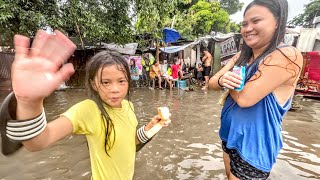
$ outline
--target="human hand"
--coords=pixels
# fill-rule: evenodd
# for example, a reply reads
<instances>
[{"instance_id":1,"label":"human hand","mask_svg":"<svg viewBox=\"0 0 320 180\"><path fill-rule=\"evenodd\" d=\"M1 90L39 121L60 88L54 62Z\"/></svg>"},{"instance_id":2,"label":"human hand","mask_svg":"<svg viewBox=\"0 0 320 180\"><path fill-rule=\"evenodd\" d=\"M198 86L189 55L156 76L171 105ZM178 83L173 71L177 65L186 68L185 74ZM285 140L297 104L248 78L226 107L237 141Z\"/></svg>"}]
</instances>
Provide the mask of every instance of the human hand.
<instances>
[{"instance_id":1,"label":"human hand","mask_svg":"<svg viewBox=\"0 0 320 180\"><path fill-rule=\"evenodd\" d=\"M232 89L239 88L242 82L242 77L239 75L233 72L229 71L228 70L225 74L218 79L219 82L218 83L223 86L229 89Z\"/></svg>"},{"instance_id":2,"label":"human hand","mask_svg":"<svg viewBox=\"0 0 320 180\"><path fill-rule=\"evenodd\" d=\"M155 115L157 116L154 116L150 122L145 126L145 131L147 131L151 129L153 127L160 122L160 123L162 126L163 127L167 127L171 122L171 120L169 119L166 120L162 119L160 115ZM170 116L171 118L171 113Z\"/></svg>"},{"instance_id":3,"label":"human hand","mask_svg":"<svg viewBox=\"0 0 320 180\"><path fill-rule=\"evenodd\" d=\"M63 34L59 31L54 31L55 35L51 35L40 29L36 34L31 47L30 46L30 39L21 35L14 35L15 58L12 67L12 87L18 101L30 102L37 101L41 101L46 97L50 95L54 90L58 88L61 83L70 78L74 71L73 65L69 63L68 64L64 64L67 59L72 55L76 48L76 45Z\"/></svg>"}]
</instances>

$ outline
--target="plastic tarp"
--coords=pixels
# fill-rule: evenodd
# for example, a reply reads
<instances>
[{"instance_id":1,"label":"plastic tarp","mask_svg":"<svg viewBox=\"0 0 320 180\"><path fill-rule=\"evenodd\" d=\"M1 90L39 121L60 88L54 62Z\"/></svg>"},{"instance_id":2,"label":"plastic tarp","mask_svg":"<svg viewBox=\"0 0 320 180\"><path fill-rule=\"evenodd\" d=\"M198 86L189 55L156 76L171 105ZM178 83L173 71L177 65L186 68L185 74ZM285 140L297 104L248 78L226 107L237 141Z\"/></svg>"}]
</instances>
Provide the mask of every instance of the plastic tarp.
<instances>
[{"instance_id":1,"label":"plastic tarp","mask_svg":"<svg viewBox=\"0 0 320 180\"><path fill-rule=\"evenodd\" d=\"M191 43L186 45L180 46L172 46L160 48L160 51L167 53L173 53L183 50L187 47L191 45Z\"/></svg>"},{"instance_id":2,"label":"plastic tarp","mask_svg":"<svg viewBox=\"0 0 320 180\"><path fill-rule=\"evenodd\" d=\"M203 46L207 47L210 39L214 40L215 41L220 42L226 40L235 35L234 33L224 34L220 33L216 33L214 36L210 35L205 36L197 39L193 42L182 46L172 46L161 48L160 47L160 51L167 53L174 53L185 49L186 47L190 46L194 47L193 46L200 44L205 45Z\"/></svg>"},{"instance_id":3,"label":"plastic tarp","mask_svg":"<svg viewBox=\"0 0 320 180\"><path fill-rule=\"evenodd\" d=\"M170 28L164 28L163 31L164 41L165 43L176 42L181 36L177 30Z\"/></svg>"},{"instance_id":4,"label":"plastic tarp","mask_svg":"<svg viewBox=\"0 0 320 180\"><path fill-rule=\"evenodd\" d=\"M133 55L134 55L138 46L138 43L131 43L123 45L115 44L113 43L109 44L105 43L101 43L102 47L103 48L113 51L115 51L122 54Z\"/></svg>"},{"instance_id":5,"label":"plastic tarp","mask_svg":"<svg viewBox=\"0 0 320 180\"><path fill-rule=\"evenodd\" d=\"M316 39L320 39L320 29L302 29L300 35L296 48L302 52L310 52L314 50L313 48L314 48L315 43Z\"/></svg>"}]
</instances>

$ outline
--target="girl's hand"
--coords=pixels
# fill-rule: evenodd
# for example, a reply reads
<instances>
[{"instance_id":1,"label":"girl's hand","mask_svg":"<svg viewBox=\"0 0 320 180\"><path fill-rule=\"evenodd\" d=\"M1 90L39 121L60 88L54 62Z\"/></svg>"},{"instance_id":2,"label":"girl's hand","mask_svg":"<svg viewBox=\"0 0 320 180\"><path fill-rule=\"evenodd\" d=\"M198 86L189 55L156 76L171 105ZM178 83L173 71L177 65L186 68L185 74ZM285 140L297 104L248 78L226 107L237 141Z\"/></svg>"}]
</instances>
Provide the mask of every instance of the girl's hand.
<instances>
[{"instance_id":1,"label":"girl's hand","mask_svg":"<svg viewBox=\"0 0 320 180\"><path fill-rule=\"evenodd\" d=\"M242 82L242 77L239 75L233 72L229 71L228 71L220 78L219 79L219 84L220 84L225 87L229 89L234 89L240 87L240 86Z\"/></svg>"},{"instance_id":2,"label":"girl's hand","mask_svg":"<svg viewBox=\"0 0 320 180\"><path fill-rule=\"evenodd\" d=\"M48 96L59 87L59 85L70 77L75 72L72 63L64 64L76 49L76 45L63 34L59 31L54 31L55 35L48 34L42 30L38 30L30 48L30 39L21 35L14 35L15 58L12 67L12 87L18 101L29 102L34 102L41 101Z\"/></svg>"},{"instance_id":3,"label":"girl's hand","mask_svg":"<svg viewBox=\"0 0 320 180\"><path fill-rule=\"evenodd\" d=\"M154 116L152 120L146 125L145 130L146 131L150 130L151 128L162 120L160 115L155 115L157 116ZM164 123L161 123L163 127L167 127L171 121L170 120ZM163 121L165 121L164 119Z\"/></svg>"}]
</instances>

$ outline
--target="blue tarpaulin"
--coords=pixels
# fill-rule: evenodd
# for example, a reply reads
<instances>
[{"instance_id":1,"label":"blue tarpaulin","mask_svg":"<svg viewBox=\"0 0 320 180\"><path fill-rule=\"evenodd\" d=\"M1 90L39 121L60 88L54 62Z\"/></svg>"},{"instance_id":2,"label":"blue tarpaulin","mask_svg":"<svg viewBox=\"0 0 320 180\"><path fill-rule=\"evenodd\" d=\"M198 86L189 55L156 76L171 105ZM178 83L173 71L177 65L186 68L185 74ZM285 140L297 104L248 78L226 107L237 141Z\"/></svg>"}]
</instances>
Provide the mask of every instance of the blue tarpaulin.
<instances>
[{"instance_id":1,"label":"blue tarpaulin","mask_svg":"<svg viewBox=\"0 0 320 180\"><path fill-rule=\"evenodd\" d=\"M177 30L170 28L164 28L163 31L164 41L165 43L176 42L181 36Z\"/></svg>"}]
</instances>

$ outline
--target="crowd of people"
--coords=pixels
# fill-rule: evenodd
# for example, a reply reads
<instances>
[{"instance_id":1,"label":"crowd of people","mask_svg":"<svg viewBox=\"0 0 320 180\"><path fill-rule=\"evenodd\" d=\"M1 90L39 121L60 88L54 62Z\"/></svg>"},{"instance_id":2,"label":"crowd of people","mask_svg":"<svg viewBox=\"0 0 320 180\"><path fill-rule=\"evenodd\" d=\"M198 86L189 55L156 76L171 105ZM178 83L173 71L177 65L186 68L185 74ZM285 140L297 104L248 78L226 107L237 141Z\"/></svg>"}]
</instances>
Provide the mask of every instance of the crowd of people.
<instances>
[{"instance_id":1,"label":"crowd of people","mask_svg":"<svg viewBox=\"0 0 320 180\"><path fill-rule=\"evenodd\" d=\"M1 134L3 149L10 148L16 143L22 143L25 148L31 151L36 151L44 149L72 133L85 135L88 143L92 170L92 179L132 179L134 171L135 153L139 145L144 145L152 139L147 137L146 133L164 118L156 114L146 125L139 128L133 105L127 98L130 80L136 80L139 76L138 70L133 59L129 63L118 53L103 51L93 56L87 65L86 72L86 85L89 98L74 105L54 121L47 123L43 103L45 98L52 94L61 83L69 78L74 72L73 65L65 62L73 53L76 47L64 34L56 30L54 37L40 30L36 35L31 45L29 38L19 35L14 35L15 59L12 66L12 80L13 92L5 99L0 112L1 121L5 121L6 131L1 128ZM226 173L229 180L246 179L255 179L264 180L268 178L271 170L282 147L281 124L283 116L289 109L301 69L303 61L301 53L295 48L282 43L284 38L288 12L288 0L254 0L245 8L241 31L244 42L242 50L233 57L222 69L209 79L211 69L212 57L210 53L205 51L202 59L202 63L196 66L198 80L205 78L203 89L210 89L214 90L229 89L221 114L220 136ZM169 65L164 62L162 66L147 54L142 63L146 75L153 79L157 79L159 88L162 88L161 79L167 80L171 90L174 81L183 78L185 73L189 71L188 66L181 59L175 58L173 64ZM245 79L232 70L235 66L246 67ZM243 82L244 86L242 90L236 90Z\"/></svg>"},{"instance_id":2,"label":"crowd of people","mask_svg":"<svg viewBox=\"0 0 320 180\"><path fill-rule=\"evenodd\" d=\"M185 63L184 59L180 59L176 56L173 60L171 64L166 60L161 61L163 62L156 61L153 55L149 53L145 53L142 57L141 63L143 68L139 71L139 70L134 59L130 59L129 63L130 63L131 80L134 81L133 85L142 84L147 84L147 86L151 86L155 89L155 83L157 80L159 89L164 89L164 85L168 84L167 88L171 90L174 88L176 81L184 79L188 79L190 85L191 82L190 78L191 80L190 73L191 71L189 63ZM137 83L138 80L141 83ZM153 82L152 86L150 82Z\"/></svg>"}]
</instances>

